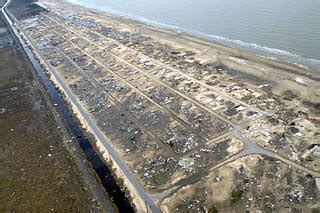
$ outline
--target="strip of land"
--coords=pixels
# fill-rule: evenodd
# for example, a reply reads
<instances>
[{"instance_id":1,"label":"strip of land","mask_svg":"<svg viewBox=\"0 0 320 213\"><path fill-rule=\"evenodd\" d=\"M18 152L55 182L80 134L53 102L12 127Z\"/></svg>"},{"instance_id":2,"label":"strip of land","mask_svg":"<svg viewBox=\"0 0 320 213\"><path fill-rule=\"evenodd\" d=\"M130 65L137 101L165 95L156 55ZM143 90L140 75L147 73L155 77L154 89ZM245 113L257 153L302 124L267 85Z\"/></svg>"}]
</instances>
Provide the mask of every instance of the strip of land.
<instances>
[{"instance_id":1,"label":"strip of land","mask_svg":"<svg viewBox=\"0 0 320 213\"><path fill-rule=\"evenodd\" d=\"M0 116L1 136L1 145L4 151L1 157L1 166L2 170L1 177L1 199L0 210L5 211L77 211L81 210L90 211L114 212L115 208L93 173L91 166L73 136L69 124L62 118L63 113L59 111L60 107L59 102L63 103L63 99L53 87L49 88L46 82L42 82L43 78L43 70L33 56L26 52L26 47L12 26L12 22L4 8L10 3L2 1L1 28L1 84L2 96L0 104L1 110Z\"/></svg>"},{"instance_id":2,"label":"strip of land","mask_svg":"<svg viewBox=\"0 0 320 213\"><path fill-rule=\"evenodd\" d=\"M71 140L66 135L62 123L58 123L53 114L49 104L47 106L47 99L42 96L46 93L42 85L39 81L31 64L27 59L17 40L8 27L2 14L1 13L0 26L0 56L1 60L0 69L0 144L1 150L0 159L0 210L5 212L10 211L40 211L44 212L53 211L77 211L81 210L88 211L94 210L99 211L101 207L87 183L81 176L81 171L79 171L72 154L67 151L67 147L72 148L71 145L67 145L67 140ZM1 1L2 6L5 1Z\"/></svg>"},{"instance_id":3,"label":"strip of land","mask_svg":"<svg viewBox=\"0 0 320 213\"><path fill-rule=\"evenodd\" d=\"M46 8L34 4L26 9L25 15L14 14L18 19L16 26L39 58L47 67L54 80L63 90L80 119L97 139L97 144L106 159L112 160L118 173L130 191L133 202L138 210L145 211L149 208L154 212L193 209L197 210L214 209L224 210L239 209L268 209L283 208L288 205L297 208L315 208L319 200L320 156L319 107L320 95L319 72L302 66L279 61L195 38L185 34L157 28L120 17L86 9L78 6L59 2L42 1ZM223 195L219 198L213 195L218 188ZM278 181L283 184L273 186Z\"/></svg>"}]
</instances>

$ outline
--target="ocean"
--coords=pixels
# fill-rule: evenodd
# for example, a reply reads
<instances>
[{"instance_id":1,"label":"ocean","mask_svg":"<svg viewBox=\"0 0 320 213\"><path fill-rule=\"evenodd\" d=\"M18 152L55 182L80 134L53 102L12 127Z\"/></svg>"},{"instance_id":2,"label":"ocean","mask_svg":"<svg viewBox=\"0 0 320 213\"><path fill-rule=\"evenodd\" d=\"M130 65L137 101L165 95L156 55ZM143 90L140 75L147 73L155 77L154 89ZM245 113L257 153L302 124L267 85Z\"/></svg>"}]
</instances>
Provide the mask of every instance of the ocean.
<instances>
[{"instance_id":1,"label":"ocean","mask_svg":"<svg viewBox=\"0 0 320 213\"><path fill-rule=\"evenodd\" d=\"M158 26L181 31L236 47L264 54L272 57L276 57L312 67L320 68L320 0L271 0L267 1L261 0L176 0L98 0L66 0L66 1L87 7L117 14Z\"/></svg>"}]
</instances>

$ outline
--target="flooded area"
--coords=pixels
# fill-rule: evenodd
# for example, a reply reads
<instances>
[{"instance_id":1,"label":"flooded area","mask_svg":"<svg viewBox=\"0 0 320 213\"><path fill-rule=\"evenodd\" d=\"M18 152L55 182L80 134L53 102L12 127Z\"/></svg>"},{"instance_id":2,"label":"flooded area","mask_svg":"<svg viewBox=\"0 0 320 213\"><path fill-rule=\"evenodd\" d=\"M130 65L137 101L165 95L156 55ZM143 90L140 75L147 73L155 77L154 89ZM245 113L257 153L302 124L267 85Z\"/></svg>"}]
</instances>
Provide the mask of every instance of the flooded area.
<instances>
[{"instance_id":1,"label":"flooded area","mask_svg":"<svg viewBox=\"0 0 320 213\"><path fill-rule=\"evenodd\" d=\"M49 0L34 4L29 4L21 10L13 10L16 19L14 30L18 31L34 66L49 92L53 103L86 156L104 187L120 211L155 212L178 212L253 211L273 211L289 207L301 209L313 210L319 202L320 174L319 118L320 72L295 64L281 61L194 37L184 33L156 27L111 14L100 12L76 5ZM33 110L43 110L44 104L37 97L32 105ZM10 109L6 106L0 106L5 114ZM38 59L46 71L42 73ZM18 91L20 87L13 87L12 91Z\"/></svg>"},{"instance_id":2,"label":"flooded area","mask_svg":"<svg viewBox=\"0 0 320 213\"><path fill-rule=\"evenodd\" d=\"M178 0L174 1L164 0L156 0L152 1L144 0L120 0L116 1L108 0L65 0L65 1L100 10L122 15L136 19L146 23L172 29L186 31L197 36L203 37L230 45L278 57L300 63L304 63L315 66L320 70L320 5L319 1L309 0L270 0L267 2L260 0L244 0L240 1L228 0L200 0L196 1L186 0Z\"/></svg>"},{"instance_id":3,"label":"flooded area","mask_svg":"<svg viewBox=\"0 0 320 213\"><path fill-rule=\"evenodd\" d=\"M74 5L49 3L50 9L44 9L39 14L22 17L19 21L20 30L24 33L34 50L45 63L56 80L76 109L77 115L98 139L97 144L101 153L107 160L112 154L117 170L123 172L121 176L133 183L134 187L126 182L135 206L142 211L147 205L154 210L168 212L175 210L198 209L217 207L221 209L245 209L238 199L253 200L243 192L250 192L251 188L239 188L236 175L232 179L231 188L219 202L208 199L204 196L198 199L197 191L213 192L211 187L212 173L221 167L235 164L232 173L243 170L240 182L252 176L251 167L255 173L258 167L248 165L244 157L257 154L263 158L280 159L293 168L292 178L295 180L287 185L288 193L282 193L282 187L271 189L266 187L259 191L259 196L267 196L266 201L272 204L271 208L255 199L261 209L276 209L277 201L268 195L273 189L279 199L296 196L295 191L306 195L310 193L310 199L295 201L287 200L280 205L293 202L298 206L305 202L311 210L319 195L307 185L316 183L316 178L320 177L318 160L310 149L311 145L317 147L317 121L311 118L316 114L319 94L310 88L318 88L317 77L305 68L293 64L264 59L249 53L216 44L212 44L186 35L175 37L175 32L169 31L108 14L99 14ZM276 180L277 171L272 171L272 175L260 175L256 182L264 181L268 183ZM299 182L299 178L307 179L301 170L315 176L308 182ZM216 183L222 188L231 183L222 181L218 175ZM115 158L113 152L117 152L121 159ZM104 134L107 139L103 144L104 138L99 134ZM301 138L301 135L307 135L308 140ZM227 173L222 172L221 176L227 178ZM252 209L255 203L248 202ZM304 96L299 92L305 92L309 96ZM279 75L287 77L278 79Z\"/></svg>"},{"instance_id":4,"label":"flooded area","mask_svg":"<svg viewBox=\"0 0 320 213\"><path fill-rule=\"evenodd\" d=\"M5 24L2 18L0 20L0 41L1 45L0 52L0 148L0 207L1 211L76 211L82 210L86 211L97 210L100 208L85 182L80 176L80 172L71 157L64 144L64 138L50 111L37 87L37 83L33 77L31 64L25 61L25 57L21 52L19 46L9 33Z\"/></svg>"},{"instance_id":5,"label":"flooded area","mask_svg":"<svg viewBox=\"0 0 320 213\"><path fill-rule=\"evenodd\" d=\"M95 197L84 180L73 159L74 157L67 151L65 132L61 131L64 127L58 126L46 103L49 99L44 99L38 88L44 84L50 101L63 119L63 123L75 138L86 157L90 165L94 170L108 194L117 207L119 211L133 212L132 205L118 184L112 173L96 152L80 125L65 102L63 97L53 85L44 72L38 61L32 55L30 50L26 52L31 58L32 66L26 59L20 47L7 29L5 23L1 20L1 33L0 41L8 46L2 46L0 51L2 61L0 77L1 89L0 107L6 106L0 109L0 127L5 130L1 134L1 138L8 141L7 144L0 144L6 152L0 157L11 159L15 162L22 162L11 167L11 160L4 161L2 167L10 171L2 173L1 180L7 179L11 181L1 181L2 187L7 189L1 194L12 193L8 199L2 198L1 209L13 210L26 209L75 211L82 210L90 211L100 210L103 205L103 211L114 212L115 209L111 201L103 201L111 204L102 204ZM27 198L26 193L36 200L36 194L43 197L40 201L40 206L34 205L32 199L15 208L14 204ZM36 82L40 79L34 79L32 73L33 65L42 82ZM17 178L16 172L23 173L21 180ZM14 156L10 158L6 157L7 154ZM33 191L28 191L29 185ZM50 198L41 194L46 193ZM27 156L31 157L24 161ZM54 183L58 186L53 188ZM76 147L71 150L75 151Z\"/></svg>"}]
</instances>

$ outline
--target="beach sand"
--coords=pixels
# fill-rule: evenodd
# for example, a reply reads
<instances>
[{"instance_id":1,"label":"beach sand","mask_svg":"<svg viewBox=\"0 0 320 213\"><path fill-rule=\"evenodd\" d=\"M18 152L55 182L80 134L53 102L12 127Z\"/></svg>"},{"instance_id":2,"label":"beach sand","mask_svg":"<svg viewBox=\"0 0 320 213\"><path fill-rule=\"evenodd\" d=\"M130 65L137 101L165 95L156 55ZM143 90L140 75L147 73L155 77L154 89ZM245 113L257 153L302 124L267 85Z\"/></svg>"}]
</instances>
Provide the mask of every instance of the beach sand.
<instances>
[{"instance_id":1,"label":"beach sand","mask_svg":"<svg viewBox=\"0 0 320 213\"><path fill-rule=\"evenodd\" d=\"M188 50L196 53L194 58L202 64L220 62L237 71L239 77L252 81L269 82L273 84L273 93L280 96L284 91L291 90L299 96L303 97L307 97L309 101L317 103L320 99L320 71L309 68L305 66L288 62L232 47L215 42L195 37L186 33L162 28L143 23L142 22L102 11L86 8L75 4L67 3L63 1L40 0L41 3L51 8L55 8L70 13L75 13L84 17L92 20L107 27L112 26L124 31L136 32L146 36L150 36L155 40L182 50Z\"/></svg>"}]
</instances>

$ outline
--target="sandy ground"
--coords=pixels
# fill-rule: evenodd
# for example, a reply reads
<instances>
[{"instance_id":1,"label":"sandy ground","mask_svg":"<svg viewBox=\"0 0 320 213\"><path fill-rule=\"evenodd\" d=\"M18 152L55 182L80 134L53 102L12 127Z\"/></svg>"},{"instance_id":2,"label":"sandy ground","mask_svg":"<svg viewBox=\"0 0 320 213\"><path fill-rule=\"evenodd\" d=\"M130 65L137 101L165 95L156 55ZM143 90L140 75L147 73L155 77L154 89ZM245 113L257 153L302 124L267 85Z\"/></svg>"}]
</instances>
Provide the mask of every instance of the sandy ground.
<instances>
[{"instance_id":1,"label":"sandy ground","mask_svg":"<svg viewBox=\"0 0 320 213\"><path fill-rule=\"evenodd\" d=\"M289 90L300 98L309 102L318 103L320 99L320 86L319 82L320 76L320 72L298 65L286 62L281 62L275 59L268 58L245 51L210 42L200 39L178 32L171 31L147 25L131 20L109 14L83 8L83 7L51 1L42 1L51 7L77 14L88 19L92 19L96 22L107 27L109 26L114 27L123 31L137 32L151 37L157 42L168 45L174 49L179 51L190 50L196 53L193 59L199 63L215 63L220 62L224 64L235 71L238 79L248 82L248 87L257 88L259 85L267 83L271 85L271 90L273 94L280 95ZM229 167L224 171L220 170L213 174L210 174L211 178L217 175L218 179L209 179L205 184L206 186L217 185L215 188L219 191L219 186L215 183L220 181L218 176L225 176L221 183L219 195L209 192L209 198L216 203L224 202L231 196L230 198L240 196L236 190L234 197L231 186L237 178L230 174L235 170ZM186 192L181 194L180 200L189 197L193 194L198 194L198 191L194 188L187 186L183 189ZM250 166L250 160L244 163ZM168 203L169 209L177 206L170 206ZM301 107L298 102L297 108ZM222 175L223 171L228 174ZM255 165L251 166L256 170ZM272 166L275 163L271 162ZM234 202L231 199L230 203Z\"/></svg>"},{"instance_id":2,"label":"sandy ground","mask_svg":"<svg viewBox=\"0 0 320 213\"><path fill-rule=\"evenodd\" d=\"M241 212L245 209L249 212L256 212L260 211L265 212L291 212L290 209L296 210L299 212L316 212L318 204L312 204L313 201L302 201L306 202L300 206L296 201L283 205L287 202L288 198L296 193L300 193L306 196L315 195L316 200L319 192L318 180L309 179L308 176L303 182L301 178L305 175L300 172L292 169L278 161L257 155L253 155L239 159L212 172L207 176L201 184L197 183L183 187L180 191L169 198L162 201L162 210L165 212L186 212L198 212L205 211L200 207L205 204L209 212ZM271 171L276 171L277 175L271 176Z\"/></svg>"},{"instance_id":3,"label":"sandy ground","mask_svg":"<svg viewBox=\"0 0 320 213\"><path fill-rule=\"evenodd\" d=\"M282 61L264 56L245 51L193 37L183 33L164 29L107 13L85 8L77 5L68 4L61 1L41 0L41 2L54 10L64 11L70 14L76 14L102 25L106 27L114 27L121 31L136 32L148 37L149 35L155 41L171 47L176 51L192 51L195 53L194 60L204 64L221 62L222 63L236 72L235 76L230 76L235 80L244 83L247 88L257 91L257 87L268 85L272 96L279 97L284 96L288 91L298 98L296 101L288 100L290 101L283 100L286 105L282 110L284 111L290 108L296 109L308 113L309 119L313 120L313 128L308 128L304 125L300 128L305 136L301 144L304 146L299 148L303 153L307 147L312 144L318 143L319 138L314 136L315 131L319 125L320 81L320 70L312 70L304 66ZM319 164L308 165L315 170L319 170ZM289 153L280 153L287 158ZM277 125L272 128L281 129ZM228 79L224 79L228 84Z\"/></svg>"},{"instance_id":4,"label":"sandy ground","mask_svg":"<svg viewBox=\"0 0 320 213\"><path fill-rule=\"evenodd\" d=\"M240 71L242 76L247 80L252 80L255 84L256 78L273 83L273 92L278 95L287 90L291 90L298 95L302 97L306 97L313 102L319 102L320 98L320 74L319 70L312 70L304 66L278 60L274 58L267 57L250 52L234 48L191 36L187 34L157 27L149 25L133 20L118 16L108 13L82 7L78 5L69 4L62 1L42 0L40 2L48 6L68 11L71 13L76 13L93 20L98 23L107 26L116 26L124 31L134 31L153 38L162 43L178 48L190 50L196 52L195 59L202 63L207 63L220 61L231 68Z\"/></svg>"}]
</instances>

